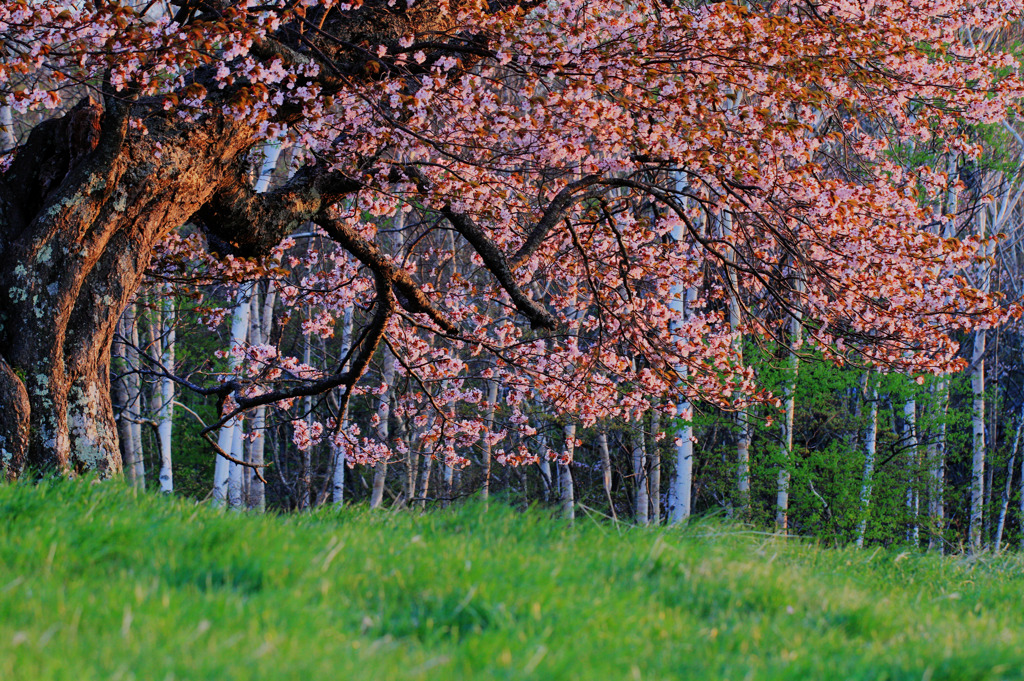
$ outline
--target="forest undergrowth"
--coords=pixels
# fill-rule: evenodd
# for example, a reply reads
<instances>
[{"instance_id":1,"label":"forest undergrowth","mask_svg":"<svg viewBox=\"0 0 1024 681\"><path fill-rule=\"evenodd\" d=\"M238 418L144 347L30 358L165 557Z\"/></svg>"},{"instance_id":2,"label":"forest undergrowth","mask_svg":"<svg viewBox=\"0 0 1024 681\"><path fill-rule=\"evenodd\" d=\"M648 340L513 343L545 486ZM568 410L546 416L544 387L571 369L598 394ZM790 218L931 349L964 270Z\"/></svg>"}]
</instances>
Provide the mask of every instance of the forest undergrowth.
<instances>
[{"instance_id":1,"label":"forest undergrowth","mask_svg":"<svg viewBox=\"0 0 1024 681\"><path fill-rule=\"evenodd\" d=\"M684 529L637 528L585 513L571 526L539 507L523 513L500 503L472 503L424 514L402 511L374 512L361 508L281 516L227 512L177 499L133 492L119 483L64 482L0 485L0 679L11 681L147 679L643 679L1024 679L1024 559L1015 554L951 557L881 548L825 548L804 540L759 534L719 519L697 519Z\"/></svg>"}]
</instances>

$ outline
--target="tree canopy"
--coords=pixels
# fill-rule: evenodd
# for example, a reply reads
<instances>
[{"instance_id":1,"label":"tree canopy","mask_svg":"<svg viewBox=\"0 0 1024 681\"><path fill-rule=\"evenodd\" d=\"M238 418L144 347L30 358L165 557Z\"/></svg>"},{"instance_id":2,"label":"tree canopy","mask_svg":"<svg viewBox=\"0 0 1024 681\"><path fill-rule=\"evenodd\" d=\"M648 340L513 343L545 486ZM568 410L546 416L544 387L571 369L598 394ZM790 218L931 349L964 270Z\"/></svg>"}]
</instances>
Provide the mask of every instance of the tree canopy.
<instances>
[{"instance_id":1,"label":"tree canopy","mask_svg":"<svg viewBox=\"0 0 1024 681\"><path fill-rule=\"evenodd\" d=\"M520 437L532 428L517 406L528 396L585 425L605 416L636 416L658 396L733 405L773 399L736 358L736 338L744 332L783 338L788 320L799 318L807 344L829 357L939 374L959 365L951 333L967 324L994 324L1011 312L961 276L986 251L978 238L960 238L943 199L961 180L943 159L980 153L969 127L1003 120L1024 93L1014 52L982 37L1004 30L1021 12L1016 2L919 1L697 3L645 0L535 2L438 0L284 1L61 2L16 0L0 7L0 101L37 123L4 160L0 189L0 457L10 476L26 465L118 471L120 459L110 406L109 353L118 318L150 266L175 269L201 246L229 258L225 270L266 274L299 263L320 265L301 285L281 289L285 305L312 310L305 332L329 336L347 308L355 309L354 343L330 370L314 370L259 344L239 351L249 368L223 383L189 386L223 398L222 421L258 406L340 389L342 405L356 392L372 358L385 344L442 417L423 425L453 458L461 440L479 439L484 420L457 407L481 401L480 380L500 382ZM389 448L343 428L339 417L308 435L336 438L356 461L386 457ZM261 192L252 183L268 146L292 149L286 178ZM320 235L341 249L285 256L281 241L299 231ZM468 275L448 267L458 253L475 265ZM498 456L513 463L532 456L521 445ZM940 151L925 162L906 151L916 146ZM171 233L186 223L197 227L191 238Z\"/></svg>"}]
</instances>

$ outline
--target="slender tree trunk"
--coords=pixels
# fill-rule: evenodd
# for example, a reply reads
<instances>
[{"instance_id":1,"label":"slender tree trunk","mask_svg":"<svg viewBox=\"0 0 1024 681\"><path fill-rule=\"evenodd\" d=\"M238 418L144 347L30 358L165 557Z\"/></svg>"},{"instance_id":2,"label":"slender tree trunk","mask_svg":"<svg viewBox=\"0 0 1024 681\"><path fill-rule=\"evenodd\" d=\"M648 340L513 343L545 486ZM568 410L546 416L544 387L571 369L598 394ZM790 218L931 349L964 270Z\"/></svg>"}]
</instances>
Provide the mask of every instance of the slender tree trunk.
<instances>
[{"instance_id":1,"label":"slender tree trunk","mask_svg":"<svg viewBox=\"0 0 1024 681\"><path fill-rule=\"evenodd\" d=\"M678 406L678 416L682 421L682 427L675 446L676 462L676 469L672 485L670 520L671 524L685 523L690 516L692 507L693 461L693 445L692 404L685 398Z\"/></svg>"},{"instance_id":2,"label":"slender tree trunk","mask_svg":"<svg viewBox=\"0 0 1024 681\"><path fill-rule=\"evenodd\" d=\"M173 413L175 383L171 378L163 377L159 382L160 405L157 410L158 430L160 446L161 467L159 477L161 491L165 493L173 493L172 451ZM161 302L162 314L162 331L161 335L162 349L161 363L165 370L172 374L175 370L176 314L172 288L167 284L163 289L164 296Z\"/></svg>"},{"instance_id":3,"label":"slender tree trunk","mask_svg":"<svg viewBox=\"0 0 1024 681\"><path fill-rule=\"evenodd\" d=\"M482 446L483 481L481 488L481 497L486 503L490 495L491 463L492 446L488 437L494 432L495 412L498 394L498 383L494 381L487 381L487 405L485 415L485 421L487 425Z\"/></svg>"},{"instance_id":4,"label":"slender tree trunk","mask_svg":"<svg viewBox=\"0 0 1024 681\"><path fill-rule=\"evenodd\" d=\"M1010 456L1007 466L1007 476L1002 496L1000 510L994 543L994 547L997 552L1001 550L1003 533L1012 491L1012 487L1015 471L1015 464L1022 432L1024 428L1024 408L1022 408L1015 433Z\"/></svg>"},{"instance_id":5,"label":"slender tree trunk","mask_svg":"<svg viewBox=\"0 0 1024 681\"><path fill-rule=\"evenodd\" d=\"M661 456L659 444L661 410L655 407L652 411L651 420L651 431L649 441L650 472L649 477L650 482L649 489L651 511L650 516L651 522L656 525L661 524L661 498L660 494L661 480Z\"/></svg>"},{"instance_id":6,"label":"slender tree trunk","mask_svg":"<svg viewBox=\"0 0 1024 681\"><path fill-rule=\"evenodd\" d=\"M243 480L245 467L230 461L227 492L228 492L227 502L230 509L239 510L243 508ZM244 461L244 420L239 417L238 422L232 430L232 440L229 452L236 460Z\"/></svg>"},{"instance_id":7,"label":"slender tree trunk","mask_svg":"<svg viewBox=\"0 0 1024 681\"><path fill-rule=\"evenodd\" d=\"M311 507L313 498L312 487L312 446L300 450L301 464L299 483L299 508L304 510ZM307 427L311 428L314 421L312 396L305 396L303 400L303 418L307 422ZM312 366L312 338L307 334L303 340L303 363L307 366ZM307 316L311 311L307 307Z\"/></svg>"},{"instance_id":8,"label":"slender tree trunk","mask_svg":"<svg viewBox=\"0 0 1024 681\"><path fill-rule=\"evenodd\" d=\"M249 329L250 299L252 292L252 283L240 284L236 297L236 304L233 310L230 341L230 348L240 348L244 346ZM214 506L223 506L229 499L229 481L232 463L223 457L217 456L214 468L213 501ZM236 429L241 427L241 417L236 417L223 425L218 434L218 447L229 454L233 451ZM235 375L240 362L233 351L228 357L228 375Z\"/></svg>"},{"instance_id":9,"label":"slender tree trunk","mask_svg":"<svg viewBox=\"0 0 1024 681\"><path fill-rule=\"evenodd\" d=\"M693 436L692 417L693 407L689 397L690 388L686 383L690 370L684 363L674 367L681 381L679 388L680 394L677 406L677 418L681 423L681 428L675 443L675 470L669 493L669 524L685 523L691 515L693 475ZM673 284L670 294L670 308L677 316L678 321L670 328L675 332L690 320L697 295L696 287L683 288L679 282ZM684 236L682 224L678 224L673 228L672 237L675 242L682 241ZM680 174L677 178L677 189L684 190L686 183L685 178Z\"/></svg>"},{"instance_id":10,"label":"slender tree trunk","mask_svg":"<svg viewBox=\"0 0 1024 681\"><path fill-rule=\"evenodd\" d=\"M571 470L571 465L574 457L576 428L576 424L568 424L564 426L565 450L568 460L564 463L560 463L558 467L559 475L560 499L563 518L572 521L575 515L574 487Z\"/></svg>"},{"instance_id":11,"label":"slender tree trunk","mask_svg":"<svg viewBox=\"0 0 1024 681\"><path fill-rule=\"evenodd\" d=\"M999 452L998 437L999 397L999 351L998 346L1000 337L999 328L995 328L992 339L993 345L990 352L992 359L991 367L988 372L987 389L994 399L987 406L988 423L986 434L986 449L993 454L987 462L985 474L984 517L983 541L991 541L993 537L993 497L995 484L994 479L996 461L994 457ZM999 551L999 545L995 542L993 550ZM993 248L988 250L992 254Z\"/></svg>"},{"instance_id":12,"label":"slender tree trunk","mask_svg":"<svg viewBox=\"0 0 1024 681\"><path fill-rule=\"evenodd\" d=\"M420 469L418 477L417 492L417 497L420 509L425 510L427 499L429 492L429 486L433 464L433 458L429 452L425 451L420 453Z\"/></svg>"},{"instance_id":13,"label":"slender tree trunk","mask_svg":"<svg viewBox=\"0 0 1024 681\"><path fill-rule=\"evenodd\" d=\"M331 458L333 467L332 488L332 497L334 504L339 505L344 504L345 471L347 466L344 454L344 450L331 441ZM342 328L341 357L346 357L351 348L354 318L354 307L350 305L344 309ZM345 432L348 427L348 403L338 417L340 421L340 431Z\"/></svg>"},{"instance_id":14,"label":"slender tree trunk","mask_svg":"<svg viewBox=\"0 0 1024 681\"><path fill-rule=\"evenodd\" d=\"M640 525L647 525L649 521L648 512L649 501L648 490L649 481L647 476L646 445L644 434L644 423L642 418L637 424L634 430L633 439L632 459L635 491L634 504L634 512L636 523Z\"/></svg>"},{"instance_id":15,"label":"slender tree trunk","mask_svg":"<svg viewBox=\"0 0 1024 681\"><path fill-rule=\"evenodd\" d=\"M614 502L612 496L612 470L610 454L607 437L607 432L603 426L598 430L597 439L597 448L601 459L602 481L604 490L609 507L609 512L613 519L617 517Z\"/></svg>"},{"instance_id":16,"label":"slender tree trunk","mask_svg":"<svg viewBox=\"0 0 1024 681\"><path fill-rule=\"evenodd\" d=\"M917 429L916 406L916 400L913 396L905 401L903 409L904 431L904 436L908 449L908 484L906 500L909 521L907 532L907 540L916 546L920 542L919 529L919 490L918 477L920 465L919 439Z\"/></svg>"},{"instance_id":17,"label":"slender tree trunk","mask_svg":"<svg viewBox=\"0 0 1024 681\"><path fill-rule=\"evenodd\" d=\"M859 549L863 547L870 510L876 452L878 420L878 399L877 380L869 370L865 375L864 382L864 393L869 403L867 424L864 437L865 456L860 501L860 518L857 529L856 544Z\"/></svg>"},{"instance_id":18,"label":"slender tree trunk","mask_svg":"<svg viewBox=\"0 0 1024 681\"><path fill-rule=\"evenodd\" d=\"M547 455L547 444L545 436L538 436L538 441L540 450L540 454L538 458L538 465L542 480L543 490L543 500L548 503L555 494L553 486L555 482L552 475L550 460Z\"/></svg>"},{"instance_id":19,"label":"slender tree trunk","mask_svg":"<svg viewBox=\"0 0 1024 681\"><path fill-rule=\"evenodd\" d=\"M949 380L947 376L941 376L936 387L937 399L936 413L938 421L934 457L931 461L931 468L930 523L932 530L929 547L944 550L943 534L945 527L944 478L946 451L946 420L949 398Z\"/></svg>"},{"instance_id":20,"label":"slender tree trunk","mask_svg":"<svg viewBox=\"0 0 1024 681\"><path fill-rule=\"evenodd\" d=\"M389 434L389 420L391 399L393 391L396 359L388 347L384 347L383 352L382 380L385 389L378 402L377 414L378 422L376 427L378 439L384 444L388 444ZM387 472L387 460L382 460L375 465L370 502L370 508L377 508L382 506Z\"/></svg>"},{"instance_id":21,"label":"slender tree trunk","mask_svg":"<svg viewBox=\"0 0 1024 681\"><path fill-rule=\"evenodd\" d=\"M135 439L132 393L130 388L131 382L130 372L136 371L137 367L131 365L128 354L128 347L126 341L130 342L131 336L130 328L134 325L134 306L129 306L119 321L118 341L114 343L112 352L114 369L120 376L115 385L115 404L117 408L117 420L121 442L126 480L132 485L135 486L135 461L139 445Z\"/></svg>"},{"instance_id":22,"label":"slender tree trunk","mask_svg":"<svg viewBox=\"0 0 1024 681\"><path fill-rule=\"evenodd\" d=\"M251 313L254 317L250 326L250 341L254 344L265 344L269 341L272 325L276 295L276 290L272 281L267 283L267 290L261 306L258 295L253 296ZM265 450L267 437L266 428L266 405L255 408L252 422L253 438L249 448L250 462L257 467L265 464ZM263 512L266 504L265 485L253 472L249 471L247 502L248 507Z\"/></svg>"},{"instance_id":23,"label":"slender tree trunk","mask_svg":"<svg viewBox=\"0 0 1024 681\"><path fill-rule=\"evenodd\" d=\"M972 477L970 507L969 548L971 552L979 552L983 547L983 511L985 491L984 486L986 455L985 422L985 368L986 330L978 327L974 334L974 342L971 363L972 368L971 383L973 397L972 406ZM978 237L984 239L986 235L986 209L982 207L977 211ZM987 264L983 264L981 274L981 290L986 293L990 291L990 269Z\"/></svg>"},{"instance_id":24,"label":"slender tree trunk","mask_svg":"<svg viewBox=\"0 0 1024 681\"><path fill-rule=\"evenodd\" d=\"M776 515L775 522L777 532L786 533L789 527L789 506L790 468L793 464L793 437L796 391L799 367L799 350L802 344L802 314L800 310L803 300L796 300L790 319L790 343L786 384L784 389L785 403L785 411L782 426L782 462L778 473L777 484ZM797 275L795 289L798 295L802 294L804 289L802 279Z\"/></svg>"},{"instance_id":25,"label":"slender tree trunk","mask_svg":"<svg viewBox=\"0 0 1024 681\"><path fill-rule=\"evenodd\" d=\"M973 367L971 382L973 396L972 407L972 457L970 506L969 547L972 552L980 551L982 547L985 453L985 379L984 372L985 330L979 329L975 331L972 361Z\"/></svg>"},{"instance_id":26,"label":"slender tree trunk","mask_svg":"<svg viewBox=\"0 0 1024 681\"><path fill-rule=\"evenodd\" d=\"M129 480L134 488L141 490L145 490L145 464L141 422L144 413L142 384L141 377L138 371L140 367L140 353L139 318L136 304L132 302L126 330L128 333L129 343L126 349L127 362L131 370L127 378L128 386L128 402L130 415L129 426L132 433L133 448L131 457L128 461Z\"/></svg>"}]
</instances>

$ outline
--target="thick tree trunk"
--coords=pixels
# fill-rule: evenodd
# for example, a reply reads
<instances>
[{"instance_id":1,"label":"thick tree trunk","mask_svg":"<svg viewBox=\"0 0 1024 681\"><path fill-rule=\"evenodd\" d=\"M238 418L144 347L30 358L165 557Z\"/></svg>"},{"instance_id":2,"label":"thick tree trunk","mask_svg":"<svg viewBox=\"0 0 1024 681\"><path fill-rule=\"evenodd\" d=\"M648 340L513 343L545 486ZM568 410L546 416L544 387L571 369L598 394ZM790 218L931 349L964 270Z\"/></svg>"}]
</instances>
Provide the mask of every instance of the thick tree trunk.
<instances>
[{"instance_id":1,"label":"thick tree trunk","mask_svg":"<svg viewBox=\"0 0 1024 681\"><path fill-rule=\"evenodd\" d=\"M212 115L197 123L157 117L147 120L149 134L129 129L127 117L85 101L63 117L37 126L0 179L0 398L4 455L0 459L7 476L17 476L25 465L48 471L94 470L104 477L119 473L121 462L109 386L110 350L118 319L140 284L155 244L175 227L188 221L234 173L233 163L256 138L258 121L236 122Z\"/></svg>"}]
</instances>

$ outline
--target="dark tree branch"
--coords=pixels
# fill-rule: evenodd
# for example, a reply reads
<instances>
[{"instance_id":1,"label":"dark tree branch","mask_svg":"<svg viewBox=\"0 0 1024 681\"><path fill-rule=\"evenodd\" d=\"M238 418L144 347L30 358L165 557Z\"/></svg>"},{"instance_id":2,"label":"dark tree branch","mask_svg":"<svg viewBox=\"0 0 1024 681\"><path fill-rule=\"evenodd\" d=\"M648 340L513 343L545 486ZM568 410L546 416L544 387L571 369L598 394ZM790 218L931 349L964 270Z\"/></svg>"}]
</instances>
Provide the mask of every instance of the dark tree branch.
<instances>
[{"instance_id":1,"label":"dark tree branch","mask_svg":"<svg viewBox=\"0 0 1024 681\"><path fill-rule=\"evenodd\" d=\"M371 270L390 281L399 294L398 301L404 309L413 314L419 313L427 315L430 319L448 334L457 335L461 329L446 315L437 309L419 285L404 268L398 266L382 252L377 245L365 239L340 221L332 218L325 211L314 217L314 222L323 228L329 236Z\"/></svg>"}]
</instances>

